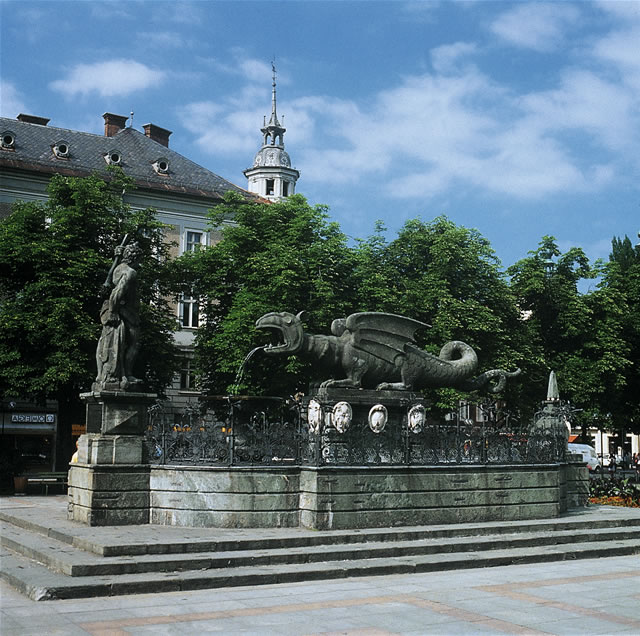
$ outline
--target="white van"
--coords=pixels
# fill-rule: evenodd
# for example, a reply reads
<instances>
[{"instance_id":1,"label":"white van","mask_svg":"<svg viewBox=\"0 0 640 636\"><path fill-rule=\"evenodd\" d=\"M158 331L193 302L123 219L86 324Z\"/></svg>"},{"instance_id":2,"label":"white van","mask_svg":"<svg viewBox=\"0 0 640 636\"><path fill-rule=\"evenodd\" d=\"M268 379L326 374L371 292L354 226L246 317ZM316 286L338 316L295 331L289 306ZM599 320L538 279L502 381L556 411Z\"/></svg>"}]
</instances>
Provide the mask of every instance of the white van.
<instances>
[{"instance_id":1,"label":"white van","mask_svg":"<svg viewBox=\"0 0 640 636\"><path fill-rule=\"evenodd\" d=\"M588 470L600 473L602 470L602 465L593 447L584 444L568 443L568 449L570 453L581 455L583 459L587 464Z\"/></svg>"}]
</instances>

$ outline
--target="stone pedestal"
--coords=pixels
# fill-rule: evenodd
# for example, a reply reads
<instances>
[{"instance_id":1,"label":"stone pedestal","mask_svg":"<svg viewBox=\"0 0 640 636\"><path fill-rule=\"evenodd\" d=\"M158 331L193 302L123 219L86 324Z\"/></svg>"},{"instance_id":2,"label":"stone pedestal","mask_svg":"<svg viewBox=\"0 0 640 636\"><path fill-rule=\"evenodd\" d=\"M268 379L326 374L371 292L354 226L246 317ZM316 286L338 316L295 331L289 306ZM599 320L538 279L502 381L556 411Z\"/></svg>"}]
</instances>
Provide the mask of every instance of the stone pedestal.
<instances>
[{"instance_id":1,"label":"stone pedestal","mask_svg":"<svg viewBox=\"0 0 640 636\"><path fill-rule=\"evenodd\" d=\"M429 405L420 394L409 391L375 390L360 390L336 388L322 388L317 390L304 398L304 402L307 407L311 400L315 400L322 405L329 417L325 419L325 424L330 426L335 424L334 420L336 416L333 412L337 404L346 402L351 408L352 422L366 424L374 430L377 426L383 429L387 426L400 426L407 421L408 414L412 407L420 405L425 408ZM375 406L383 406L386 412L380 410L381 415L378 419L371 411Z\"/></svg>"},{"instance_id":2,"label":"stone pedestal","mask_svg":"<svg viewBox=\"0 0 640 636\"><path fill-rule=\"evenodd\" d=\"M69 472L69 491L68 518L91 526L136 525L149 523L150 512L149 465L116 464L90 465L77 463L72 465Z\"/></svg>"},{"instance_id":3,"label":"stone pedestal","mask_svg":"<svg viewBox=\"0 0 640 636\"><path fill-rule=\"evenodd\" d=\"M143 435L146 424L147 410L157 396L149 393L131 393L119 391L100 391L80 395L86 404L87 433L81 436L78 443L78 462L71 465L69 473L69 499L68 518L89 525L124 525L149 523L150 505L149 466L143 462Z\"/></svg>"},{"instance_id":4,"label":"stone pedestal","mask_svg":"<svg viewBox=\"0 0 640 636\"><path fill-rule=\"evenodd\" d=\"M312 444L309 446L316 457L306 456L305 463L318 466L326 465L393 464L408 463L411 446L411 436L422 431L426 423L429 404L418 394L407 391L382 391L327 388L317 390L303 400Z\"/></svg>"},{"instance_id":5,"label":"stone pedestal","mask_svg":"<svg viewBox=\"0 0 640 636\"><path fill-rule=\"evenodd\" d=\"M86 403L86 415L87 433L99 433L111 435L117 434L128 435L143 435L146 422L146 413L148 408L157 398L157 394L119 391L103 391L84 393L79 396Z\"/></svg>"}]
</instances>

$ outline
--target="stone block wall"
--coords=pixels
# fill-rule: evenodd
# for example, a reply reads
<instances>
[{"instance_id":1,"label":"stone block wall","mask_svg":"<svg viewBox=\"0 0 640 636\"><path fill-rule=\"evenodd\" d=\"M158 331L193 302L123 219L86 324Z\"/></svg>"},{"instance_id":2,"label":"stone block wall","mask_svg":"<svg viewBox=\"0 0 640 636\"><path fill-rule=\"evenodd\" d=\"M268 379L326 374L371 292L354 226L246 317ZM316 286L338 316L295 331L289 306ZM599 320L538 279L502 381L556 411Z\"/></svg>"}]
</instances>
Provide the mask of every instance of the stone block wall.
<instances>
[{"instance_id":1,"label":"stone block wall","mask_svg":"<svg viewBox=\"0 0 640 636\"><path fill-rule=\"evenodd\" d=\"M586 464L582 459L582 455L569 455L568 463L564 467L566 478L566 509L572 509L586 506L588 502L590 485L590 480L589 471Z\"/></svg>"},{"instance_id":2,"label":"stone block wall","mask_svg":"<svg viewBox=\"0 0 640 636\"><path fill-rule=\"evenodd\" d=\"M567 480L572 471L565 465L509 466L473 466L444 467L311 467L246 468L150 467L150 522L162 525L245 528L254 527L305 527L315 529L347 529L502 520L555 518L574 501L568 493Z\"/></svg>"},{"instance_id":3,"label":"stone block wall","mask_svg":"<svg viewBox=\"0 0 640 636\"><path fill-rule=\"evenodd\" d=\"M376 468L372 470L359 468L303 469L301 473L300 520L302 526L317 529L336 529L453 523L480 521L526 519L557 517L561 511L561 472L557 466L458 466L450 467Z\"/></svg>"},{"instance_id":4,"label":"stone block wall","mask_svg":"<svg viewBox=\"0 0 640 636\"><path fill-rule=\"evenodd\" d=\"M69 519L81 522L91 526L122 525L135 525L149 523L150 498L149 479L149 466L128 464L101 465L78 464L71 465L69 473Z\"/></svg>"},{"instance_id":5,"label":"stone block wall","mask_svg":"<svg viewBox=\"0 0 640 636\"><path fill-rule=\"evenodd\" d=\"M153 466L150 475L150 493L151 523L162 525L241 528L262 527L297 527L299 523L299 468L216 468Z\"/></svg>"}]
</instances>

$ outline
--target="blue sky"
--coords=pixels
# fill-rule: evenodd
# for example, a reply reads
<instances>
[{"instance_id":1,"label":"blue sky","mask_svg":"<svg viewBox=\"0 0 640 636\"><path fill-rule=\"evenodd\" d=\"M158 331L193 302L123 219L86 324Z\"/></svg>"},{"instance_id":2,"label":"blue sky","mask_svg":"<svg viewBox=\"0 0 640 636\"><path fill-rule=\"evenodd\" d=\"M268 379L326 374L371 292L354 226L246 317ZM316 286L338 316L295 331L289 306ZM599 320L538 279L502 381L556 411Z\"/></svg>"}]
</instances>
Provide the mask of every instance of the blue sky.
<instances>
[{"instance_id":1,"label":"blue sky","mask_svg":"<svg viewBox=\"0 0 640 636\"><path fill-rule=\"evenodd\" d=\"M134 110L134 128L150 122L173 131L170 147L238 185L247 186L242 170L250 166L262 140L259 129L270 110L272 58L278 70L278 114L284 117L286 148L301 174L297 189L313 203L324 203L349 237L364 237L372 233L376 219L384 220L390 239L408 218L446 215L456 223L477 229L490 241L505 267L526 255L546 233L556 237L562 249L580 245L591 259L608 256L612 236L629 235L635 244L640 226L640 1L572 2L235 1L43 2L1 0L1 115L13 118L22 112L51 118L50 125L103 134L103 112L127 115Z\"/></svg>"}]
</instances>

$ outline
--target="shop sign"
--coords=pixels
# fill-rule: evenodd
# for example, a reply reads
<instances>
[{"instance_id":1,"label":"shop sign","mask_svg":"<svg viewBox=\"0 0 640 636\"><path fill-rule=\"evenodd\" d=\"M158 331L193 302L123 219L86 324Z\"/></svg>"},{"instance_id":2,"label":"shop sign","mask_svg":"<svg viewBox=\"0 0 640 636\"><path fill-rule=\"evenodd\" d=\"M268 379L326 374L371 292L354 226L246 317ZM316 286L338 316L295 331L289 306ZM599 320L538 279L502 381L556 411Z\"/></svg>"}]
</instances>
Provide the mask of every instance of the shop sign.
<instances>
[{"instance_id":1,"label":"shop sign","mask_svg":"<svg viewBox=\"0 0 640 636\"><path fill-rule=\"evenodd\" d=\"M55 414L35 414L21 413L15 414L11 414L11 423L22 423L55 424Z\"/></svg>"}]
</instances>

